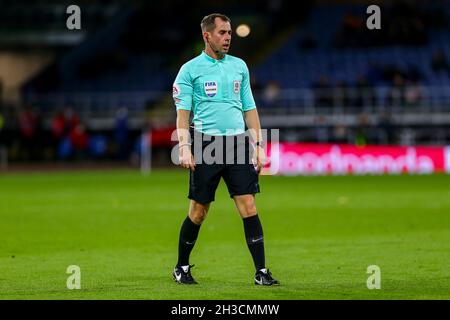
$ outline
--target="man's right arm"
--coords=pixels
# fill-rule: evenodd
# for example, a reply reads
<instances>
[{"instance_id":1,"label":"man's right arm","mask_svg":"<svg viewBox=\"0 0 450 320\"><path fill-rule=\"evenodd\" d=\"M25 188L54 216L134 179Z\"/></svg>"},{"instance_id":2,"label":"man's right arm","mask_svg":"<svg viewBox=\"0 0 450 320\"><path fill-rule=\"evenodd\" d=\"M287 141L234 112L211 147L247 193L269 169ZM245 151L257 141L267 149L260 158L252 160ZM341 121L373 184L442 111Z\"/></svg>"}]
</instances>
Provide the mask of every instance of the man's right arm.
<instances>
[{"instance_id":1,"label":"man's right arm","mask_svg":"<svg viewBox=\"0 0 450 320\"><path fill-rule=\"evenodd\" d=\"M173 84L173 97L177 111L177 120L176 122L179 145L179 160L182 167L194 170L195 166L195 162L191 153L189 126L190 113L192 108L193 98L193 86L192 79L189 72L189 68L187 65L183 65L180 70Z\"/></svg>"}]
</instances>

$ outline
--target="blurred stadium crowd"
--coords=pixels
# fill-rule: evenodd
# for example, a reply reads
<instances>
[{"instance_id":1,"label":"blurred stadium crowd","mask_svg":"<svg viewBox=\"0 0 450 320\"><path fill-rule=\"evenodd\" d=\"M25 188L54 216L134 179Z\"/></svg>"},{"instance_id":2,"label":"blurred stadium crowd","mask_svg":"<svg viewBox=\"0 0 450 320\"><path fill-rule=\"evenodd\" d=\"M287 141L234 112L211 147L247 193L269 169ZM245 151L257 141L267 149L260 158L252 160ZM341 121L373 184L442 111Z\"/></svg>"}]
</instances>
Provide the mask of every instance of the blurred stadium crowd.
<instances>
[{"instance_id":1,"label":"blurred stadium crowd","mask_svg":"<svg viewBox=\"0 0 450 320\"><path fill-rule=\"evenodd\" d=\"M82 14L82 30L69 31L66 27L68 1L0 1L0 149L6 150L10 161L30 161L105 159L128 160L139 157L142 138L151 141L162 162L167 161L173 143L170 138L174 125L175 112L171 98L171 84L181 64L200 53L203 47L199 26L202 17L212 12L222 12L231 17L234 28L245 23L252 29L248 37L233 36L231 53L246 60L251 72L253 89L264 128L280 128L282 141L333 142L356 144L446 145L450 143L450 3L446 1L375 1L381 8L381 30L368 30L366 25L368 1L303 1L299 3L280 0L250 1L199 1L194 4L184 1L78 1Z\"/></svg>"}]
</instances>

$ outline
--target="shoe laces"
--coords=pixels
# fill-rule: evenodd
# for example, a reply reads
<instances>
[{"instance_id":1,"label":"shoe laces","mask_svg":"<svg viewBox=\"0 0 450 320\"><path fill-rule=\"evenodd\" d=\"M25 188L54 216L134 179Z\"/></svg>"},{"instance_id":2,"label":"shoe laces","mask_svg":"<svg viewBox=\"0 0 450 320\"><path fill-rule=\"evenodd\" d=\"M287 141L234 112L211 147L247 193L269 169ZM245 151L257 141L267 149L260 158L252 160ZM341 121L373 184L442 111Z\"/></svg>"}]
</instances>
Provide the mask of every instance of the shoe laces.
<instances>
[{"instance_id":1,"label":"shoe laces","mask_svg":"<svg viewBox=\"0 0 450 320\"><path fill-rule=\"evenodd\" d=\"M188 271L185 273L187 279L188 278L189 280L193 280L193 278L191 272L191 268L192 268L196 265L189 265Z\"/></svg>"},{"instance_id":2,"label":"shoe laces","mask_svg":"<svg viewBox=\"0 0 450 320\"><path fill-rule=\"evenodd\" d=\"M266 269L265 272L261 270L260 271L261 274L270 280L274 280L273 279L272 275L269 269Z\"/></svg>"}]
</instances>

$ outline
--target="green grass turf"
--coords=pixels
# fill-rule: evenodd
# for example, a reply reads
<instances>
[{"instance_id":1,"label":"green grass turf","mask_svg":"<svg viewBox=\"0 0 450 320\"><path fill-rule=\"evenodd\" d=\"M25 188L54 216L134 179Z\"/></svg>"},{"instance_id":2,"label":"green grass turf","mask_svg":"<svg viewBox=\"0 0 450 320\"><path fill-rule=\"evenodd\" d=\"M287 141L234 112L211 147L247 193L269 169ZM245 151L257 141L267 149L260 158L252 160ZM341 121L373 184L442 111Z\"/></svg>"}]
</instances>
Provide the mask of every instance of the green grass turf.
<instances>
[{"instance_id":1,"label":"green grass turf","mask_svg":"<svg viewBox=\"0 0 450 320\"><path fill-rule=\"evenodd\" d=\"M171 280L171 272L176 260L179 228L187 213L187 171L156 171L147 177L136 172L124 171L22 174L0 176L0 299L450 299L450 177L443 175L421 176L299 177L261 177L262 194L257 196L257 205L264 229L268 266L283 285L277 287L257 287L252 284L253 264L244 240L242 223L222 181L191 258L191 263L196 264L193 274L200 284L196 286L179 286ZM73 264L81 267L81 290L67 290L66 285L66 268ZM366 284L369 275L365 272L370 264L381 267L381 290L368 290Z\"/></svg>"}]
</instances>

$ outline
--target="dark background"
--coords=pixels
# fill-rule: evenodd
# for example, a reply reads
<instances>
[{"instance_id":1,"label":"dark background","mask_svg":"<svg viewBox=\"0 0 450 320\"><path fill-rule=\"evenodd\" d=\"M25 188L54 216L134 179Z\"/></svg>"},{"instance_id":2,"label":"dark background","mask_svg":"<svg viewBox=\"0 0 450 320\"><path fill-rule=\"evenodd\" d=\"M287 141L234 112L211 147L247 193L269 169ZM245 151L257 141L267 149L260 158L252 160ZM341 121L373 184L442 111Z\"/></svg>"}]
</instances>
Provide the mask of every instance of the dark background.
<instances>
[{"instance_id":1,"label":"dark background","mask_svg":"<svg viewBox=\"0 0 450 320\"><path fill-rule=\"evenodd\" d=\"M243 22L251 28L250 36L241 38L234 33L230 54L243 58L250 67L253 91L264 128L280 128L281 140L303 142L335 142L361 145L372 144L413 145L447 145L450 141L450 28L449 23L450 5L449 1L297 1L270 0L262 1L148 1L76 1L81 10L81 30L68 30L66 26L68 1L2 1L0 6L0 148L10 163L40 163L101 161L137 165L140 154L141 134L151 132L154 164L169 165L170 136L175 124L175 110L171 96L171 86L180 66L200 53L203 47L199 24L203 16L215 12L223 13L231 17L233 30ZM381 9L381 30L369 30L366 26L366 7L377 3Z\"/></svg>"}]
</instances>

